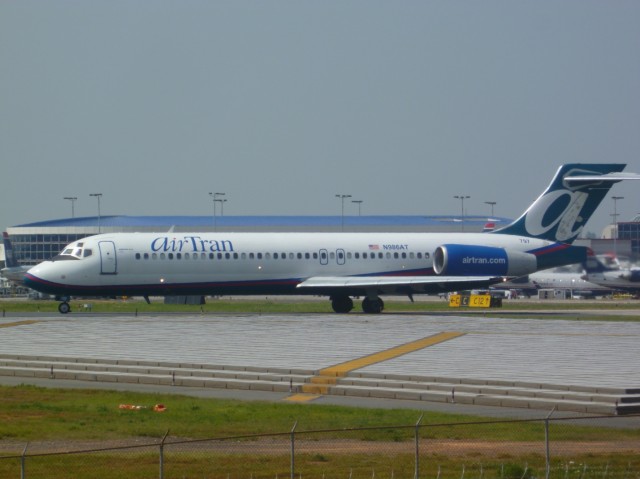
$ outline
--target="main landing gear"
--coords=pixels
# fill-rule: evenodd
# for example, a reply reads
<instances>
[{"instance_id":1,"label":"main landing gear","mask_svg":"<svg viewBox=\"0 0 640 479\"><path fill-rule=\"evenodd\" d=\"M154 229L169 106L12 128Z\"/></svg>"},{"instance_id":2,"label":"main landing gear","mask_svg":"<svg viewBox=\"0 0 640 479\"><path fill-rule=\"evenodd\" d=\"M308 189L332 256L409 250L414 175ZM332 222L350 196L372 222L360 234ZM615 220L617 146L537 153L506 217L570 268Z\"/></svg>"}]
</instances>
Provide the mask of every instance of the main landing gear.
<instances>
[{"instance_id":1,"label":"main landing gear","mask_svg":"<svg viewBox=\"0 0 640 479\"><path fill-rule=\"evenodd\" d=\"M384 308L384 303L382 299L374 295L374 296L366 296L362 302L362 309L364 313L371 314L378 314L382 312ZM348 296L332 296L331 299L334 312L341 314L349 313L354 307L352 299Z\"/></svg>"},{"instance_id":2,"label":"main landing gear","mask_svg":"<svg viewBox=\"0 0 640 479\"><path fill-rule=\"evenodd\" d=\"M353 303L352 299L348 296L333 296L331 298L333 311L340 314L345 314L350 312L353 308Z\"/></svg>"},{"instance_id":3,"label":"main landing gear","mask_svg":"<svg viewBox=\"0 0 640 479\"><path fill-rule=\"evenodd\" d=\"M384 303L382 299L377 296L372 296L370 297L368 296L363 299L362 304L362 308L365 313L370 314L378 314L382 312L384 308Z\"/></svg>"}]
</instances>

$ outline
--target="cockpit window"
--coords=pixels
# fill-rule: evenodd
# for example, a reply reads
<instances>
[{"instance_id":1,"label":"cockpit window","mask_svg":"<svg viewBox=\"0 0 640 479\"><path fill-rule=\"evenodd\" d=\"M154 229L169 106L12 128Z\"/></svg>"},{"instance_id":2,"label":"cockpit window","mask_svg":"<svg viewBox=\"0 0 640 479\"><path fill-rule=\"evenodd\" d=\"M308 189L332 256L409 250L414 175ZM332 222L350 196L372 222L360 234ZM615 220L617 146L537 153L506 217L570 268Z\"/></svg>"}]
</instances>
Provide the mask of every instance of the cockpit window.
<instances>
[{"instance_id":1,"label":"cockpit window","mask_svg":"<svg viewBox=\"0 0 640 479\"><path fill-rule=\"evenodd\" d=\"M67 260L80 259L84 257L92 256L92 250L88 248L87 249L83 249L84 243L80 242L81 243L72 244L65 248L60 254L53 258L55 260Z\"/></svg>"}]
</instances>

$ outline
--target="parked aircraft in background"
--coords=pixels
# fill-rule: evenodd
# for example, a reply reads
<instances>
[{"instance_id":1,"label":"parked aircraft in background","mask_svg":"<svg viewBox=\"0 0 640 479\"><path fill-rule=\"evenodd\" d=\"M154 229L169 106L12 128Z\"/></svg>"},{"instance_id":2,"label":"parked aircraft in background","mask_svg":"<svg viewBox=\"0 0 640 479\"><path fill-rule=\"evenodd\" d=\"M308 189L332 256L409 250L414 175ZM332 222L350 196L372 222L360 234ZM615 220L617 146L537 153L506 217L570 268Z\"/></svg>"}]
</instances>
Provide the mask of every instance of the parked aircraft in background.
<instances>
[{"instance_id":1,"label":"parked aircraft in background","mask_svg":"<svg viewBox=\"0 0 640 479\"><path fill-rule=\"evenodd\" d=\"M352 296L363 296L362 308L365 313L379 313L385 307L380 295L434 293L487 287L510 277L523 276L542 269L585 261L587 248L571 245L612 185L622 179L640 179L640 175L621 173L625 164L566 164L559 168L548 187L522 215L510 225L489 233L184 233L118 233L93 236L70 244L58 256L31 269L26 275L26 284L33 289L58 296L63 301L58 308L63 314L69 311L68 299L72 296L144 296L147 300L150 295L217 295L294 294L325 295L330 297L334 311L345 314L353 308Z\"/></svg>"},{"instance_id":2,"label":"parked aircraft in background","mask_svg":"<svg viewBox=\"0 0 640 479\"><path fill-rule=\"evenodd\" d=\"M628 292L638 296L640 293L640 269L636 268L622 268L616 258L611 256L589 256L585 264L586 273L584 276L586 280L592 283L615 290Z\"/></svg>"},{"instance_id":3,"label":"parked aircraft in background","mask_svg":"<svg viewBox=\"0 0 640 479\"><path fill-rule=\"evenodd\" d=\"M5 252L5 267L0 270L0 275L13 283L17 285L24 285L24 275L32 266L21 266L17 260L7 233L3 231L3 240Z\"/></svg>"},{"instance_id":4,"label":"parked aircraft in background","mask_svg":"<svg viewBox=\"0 0 640 479\"><path fill-rule=\"evenodd\" d=\"M536 272L529 275L507 281L495 286L500 289L515 290L520 291L527 296L532 296L537 295L539 290L544 289L564 290L573 297L589 297L604 296L612 294L613 290L607 287L587 281L584 268L582 264L573 264Z\"/></svg>"}]
</instances>

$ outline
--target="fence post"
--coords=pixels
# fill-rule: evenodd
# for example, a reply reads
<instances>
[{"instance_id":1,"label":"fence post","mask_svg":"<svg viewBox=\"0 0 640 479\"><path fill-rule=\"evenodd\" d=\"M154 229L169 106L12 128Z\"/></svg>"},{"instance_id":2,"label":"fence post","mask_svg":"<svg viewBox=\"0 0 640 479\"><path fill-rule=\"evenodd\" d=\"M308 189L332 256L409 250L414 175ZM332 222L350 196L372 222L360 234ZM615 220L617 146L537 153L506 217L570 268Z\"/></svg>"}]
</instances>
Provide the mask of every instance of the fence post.
<instances>
[{"instance_id":1,"label":"fence post","mask_svg":"<svg viewBox=\"0 0 640 479\"><path fill-rule=\"evenodd\" d=\"M290 471L290 479L294 479L295 473L295 430L297 426L297 421L296 421L293 426L290 433L291 443L291 448Z\"/></svg>"},{"instance_id":2,"label":"fence post","mask_svg":"<svg viewBox=\"0 0 640 479\"><path fill-rule=\"evenodd\" d=\"M420 460L419 457L419 434L420 424L423 418L423 414L422 413L415 425L415 462L414 479L419 479Z\"/></svg>"},{"instance_id":3,"label":"fence post","mask_svg":"<svg viewBox=\"0 0 640 479\"><path fill-rule=\"evenodd\" d=\"M26 453L29 443L27 442L22 453L21 458L21 479L25 479L26 477L26 466L25 462L26 458Z\"/></svg>"},{"instance_id":4,"label":"fence post","mask_svg":"<svg viewBox=\"0 0 640 479\"><path fill-rule=\"evenodd\" d=\"M546 462L546 466L545 479L549 479L550 475L550 447L549 440L550 442L549 433L549 422L552 415L555 411L557 406L554 406L550 413L548 415L545 420L545 440Z\"/></svg>"},{"instance_id":5,"label":"fence post","mask_svg":"<svg viewBox=\"0 0 640 479\"><path fill-rule=\"evenodd\" d=\"M162 479L164 478L164 445L166 438L169 433L168 429L161 441L159 448L159 478Z\"/></svg>"}]
</instances>

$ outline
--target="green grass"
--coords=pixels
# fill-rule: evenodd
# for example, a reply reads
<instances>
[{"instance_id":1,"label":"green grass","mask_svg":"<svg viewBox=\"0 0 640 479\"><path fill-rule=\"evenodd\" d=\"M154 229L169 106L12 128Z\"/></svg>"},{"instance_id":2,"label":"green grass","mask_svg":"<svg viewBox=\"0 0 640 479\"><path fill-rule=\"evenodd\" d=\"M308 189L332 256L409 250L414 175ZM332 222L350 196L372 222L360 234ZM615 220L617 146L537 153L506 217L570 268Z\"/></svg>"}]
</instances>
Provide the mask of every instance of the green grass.
<instances>
[{"instance_id":1,"label":"green grass","mask_svg":"<svg viewBox=\"0 0 640 479\"><path fill-rule=\"evenodd\" d=\"M28 458L26 465L26 477L69 478L82 479L86 478L121 479L135 477L159 478L159 460L157 450L149 453L94 454ZM238 478L269 479L290 477L290 459L286 453L260 456L256 455L219 454L214 452L205 454L181 453L164 453L164 477L223 479ZM332 455L296 455L295 477L317 478L332 477L357 479L386 478L414 478L414 458L412 454L341 454ZM545 477L545 461L541 456L503 459L432 457L425 455L421 457L420 477L446 479L472 478L503 479L532 479ZM560 479L629 479L636 478L638 461L632 457L625 457L599 459L579 457L552 462L550 477ZM9 462L0 460L0 472L3 477L21 477L18 461Z\"/></svg>"},{"instance_id":2,"label":"green grass","mask_svg":"<svg viewBox=\"0 0 640 479\"><path fill-rule=\"evenodd\" d=\"M0 387L0 444L12 442L14 449L5 447L0 457L0 477L20 477L19 455L27 442L51 441L67 451L95 449L101 441L122 441L127 444L155 444L147 448L39 456L42 446L31 446L26 461L27 477L67 478L91 478L158 477L160 439L169 431L164 460L166 477L249 477L258 478L289 477L290 465L289 433L296 422L296 472L306 477L412 477L414 465L414 424L423 411L367 409L307 404L249 402L194 398L185 396L107 391L51 389L28 386ZM542 422L492 422L476 417L426 412L421 430L421 477L460 478L463 468L470 477L506 478L539 477L544 474L544 430ZM591 446L614 441L640 441L640 430L600 428L585 425L572 425L561 421L551 424L554 477L572 478L607 477L640 467L637 456L629 452L611 453L594 451ZM490 450L469 453L455 445L466 442L492 445ZM177 446L171 444L178 440L219 438L215 441ZM561 448L570 441L580 442L579 452L565 453ZM440 452L429 451L439 441L450 441L447 449ZM121 410L122 403L148 406L140 410ZM149 408L160 402L168 408L164 413L155 413ZM588 464L590 475L583 475L584 464ZM514 447L519 441L528 445L523 449ZM260 438L258 434L278 434Z\"/></svg>"},{"instance_id":3,"label":"green grass","mask_svg":"<svg viewBox=\"0 0 640 479\"><path fill-rule=\"evenodd\" d=\"M320 430L342 430L346 428L379 428L391 426L407 426L406 431L391 429L380 429L359 432L359 437L374 441L393 441L413 436L413 425L423 412L415 410L367 409L324 405L209 399L203 399L177 395L88 390L51 389L25 385L16 387L0 386L0 438L23 441L64 439L71 440L115 439L143 437L161 438L169 429L174 437L203 438L250 435L268 433L287 433L297 421L297 431ZM483 418L428 412L421 423L432 426L423 429L424 435L431 438L529 441L539 439L543 433L542 422L524 422L515 427L510 423L474 424ZM554 437L560 440L579 440L640 439L640 430L617 430L570 425L560 422L553 425ZM119 410L119 404L141 405L147 408L139 410ZM167 406L166 412L158 413L151 409L156 403ZM452 423L459 423L455 428L449 427Z\"/></svg>"},{"instance_id":4,"label":"green grass","mask_svg":"<svg viewBox=\"0 0 640 479\"><path fill-rule=\"evenodd\" d=\"M171 313L204 314L208 313L257 314L333 313L330 302L327 298L300 299L269 297L271 298L213 299L209 298L206 305L170 305L157 300L149 304L140 299L116 300L75 300L70 303L73 312L88 312L84 305L91 305L90 312L97 314L146 314ZM446 300L420 301L400 301L395 299L385 301L385 313L419 313L442 312L483 316L500 316L511 312L522 313L527 312L527 318L556 319L576 319L630 321L640 321L638 316L593 313L599 310L615 310L626 311L640 308L640 302L631 301L625 302L610 300L586 301L571 300L563 301L505 301L502 308L483 309L461 308L450 308ZM57 312L58 301L19 301L3 300L0 304L0 310L6 313ZM551 315L545 311L569 311L585 311L570 315ZM354 303L354 312L361 311L357 299Z\"/></svg>"},{"instance_id":5,"label":"green grass","mask_svg":"<svg viewBox=\"0 0 640 479\"><path fill-rule=\"evenodd\" d=\"M164 304L161 299L153 301L149 304L141 300L136 299L122 300L99 300L75 300L70 302L72 312L80 313L85 312L113 314L118 313L127 314L182 313L192 314L211 313L245 313L249 314L272 313L328 313L332 312L329 300L321 301L312 301L286 302L267 299L255 300L228 300L209 299L206 305L184 305ZM34 312L57 312L59 303L55 301L1 301L0 308L8 313L15 312L25 313ZM90 305L91 309L86 309L84 305Z\"/></svg>"}]
</instances>

